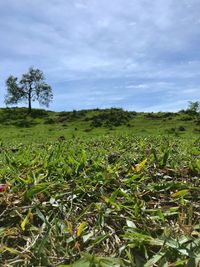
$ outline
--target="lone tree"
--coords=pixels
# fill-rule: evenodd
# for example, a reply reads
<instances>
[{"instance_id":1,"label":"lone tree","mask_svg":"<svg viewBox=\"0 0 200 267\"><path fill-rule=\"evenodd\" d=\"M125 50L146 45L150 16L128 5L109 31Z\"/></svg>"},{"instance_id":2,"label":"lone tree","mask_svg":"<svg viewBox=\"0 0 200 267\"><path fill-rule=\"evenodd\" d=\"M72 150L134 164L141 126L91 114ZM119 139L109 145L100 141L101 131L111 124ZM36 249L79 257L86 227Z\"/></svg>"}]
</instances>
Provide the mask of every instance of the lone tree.
<instances>
[{"instance_id":1,"label":"lone tree","mask_svg":"<svg viewBox=\"0 0 200 267\"><path fill-rule=\"evenodd\" d=\"M200 101L194 101L196 102L190 101L189 104L187 111L192 114L194 114L194 115L199 113L200 111Z\"/></svg>"},{"instance_id":2,"label":"lone tree","mask_svg":"<svg viewBox=\"0 0 200 267\"><path fill-rule=\"evenodd\" d=\"M13 76L9 76L6 82L7 93L5 97L5 101L6 105L15 104L22 101L28 101L28 112L31 113L32 107L32 102L37 101L40 103L38 104L48 107L53 98L52 90L50 86L46 83L45 82L45 78L43 73L41 70L31 67L28 72L22 75L22 77L20 81L18 81L18 78Z\"/></svg>"}]
</instances>

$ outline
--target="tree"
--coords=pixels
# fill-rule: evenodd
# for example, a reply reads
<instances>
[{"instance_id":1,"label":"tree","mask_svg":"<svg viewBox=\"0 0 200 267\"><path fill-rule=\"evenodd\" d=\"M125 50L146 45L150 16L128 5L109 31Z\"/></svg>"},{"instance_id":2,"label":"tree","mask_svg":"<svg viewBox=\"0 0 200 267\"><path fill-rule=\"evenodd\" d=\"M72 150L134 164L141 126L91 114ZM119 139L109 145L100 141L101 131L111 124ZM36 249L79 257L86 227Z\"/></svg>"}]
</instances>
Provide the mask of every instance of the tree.
<instances>
[{"instance_id":1,"label":"tree","mask_svg":"<svg viewBox=\"0 0 200 267\"><path fill-rule=\"evenodd\" d=\"M199 111L200 113L200 102L198 101L192 102L194 101L190 101L189 104L187 111L191 114L196 115L194 114L198 114Z\"/></svg>"},{"instance_id":2,"label":"tree","mask_svg":"<svg viewBox=\"0 0 200 267\"><path fill-rule=\"evenodd\" d=\"M6 105L15 104L22 101L28 101L28 112L31 113L32 107L32 102L37 101L40 103L38 104L48 107L53 98L52 90L50 86L46 83L45 82L45 78L43 73L41 70L31 67L28 72L22 75L22 77L20 81L18 81L18 78L13 76L9 76L6 82L7 93L5 97L5 101Z\"/></svg>"}]
</instances>

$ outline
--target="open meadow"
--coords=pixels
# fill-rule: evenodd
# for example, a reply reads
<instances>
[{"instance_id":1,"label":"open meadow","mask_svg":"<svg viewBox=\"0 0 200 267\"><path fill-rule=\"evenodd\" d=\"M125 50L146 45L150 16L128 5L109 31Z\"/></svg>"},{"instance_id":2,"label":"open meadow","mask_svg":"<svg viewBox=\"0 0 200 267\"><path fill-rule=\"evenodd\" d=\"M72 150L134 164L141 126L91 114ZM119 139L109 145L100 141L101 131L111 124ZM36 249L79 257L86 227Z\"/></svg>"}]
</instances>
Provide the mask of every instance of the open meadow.
<instances>
[{"instance_id":1,"label":"open meadow","mask_svg":"<svg viewBox=\"0 0 200 267\"><path fill-rule=\"evenodd\" d=\"M95 266L108 267L133 266L137 267L170 266L179 266L198 267L200 262L200 128L199 118L185 112L173 113L146 113L126 112L120 109L62 112L58 113L35 109L31 115L26 115L26 109L0 109L0 116L0 242L0 265L5 267L18 266L58 266L89 267Z\"/></svg>"},{"instance_id":2,"label":"open meadow","mask_svg":"<svg viewBox=\"0 0 200 267\"><path fill-rule=\"evenodd\" d=\"M157 0L153 1L143 0L41 0L0 0L0 132L0 267L200 267L200 48L200 0Z\"/></svg>"}]
</instances>

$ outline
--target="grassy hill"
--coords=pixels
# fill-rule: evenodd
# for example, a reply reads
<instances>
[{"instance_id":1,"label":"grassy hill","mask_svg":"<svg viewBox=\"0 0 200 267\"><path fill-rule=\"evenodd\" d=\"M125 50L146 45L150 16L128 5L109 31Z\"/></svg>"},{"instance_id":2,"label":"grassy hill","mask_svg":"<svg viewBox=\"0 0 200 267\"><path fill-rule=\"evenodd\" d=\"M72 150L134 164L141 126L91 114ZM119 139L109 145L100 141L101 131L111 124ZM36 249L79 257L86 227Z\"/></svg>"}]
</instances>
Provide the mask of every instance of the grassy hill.
<instances>
[{"instance_id":1,"label":"grassy hill","mask_svg":"<svg viewBox=\"0 0 200 267\"><path fill-rule=\"evenodd\" d=\"M104 109L84 110L68 112L57 112L47 111L40 109L34 109L31 115L27 115L27 108L2 108L0 111L0 140L7 142L39 142L56 140L61 137L67 139L73 137L87 137L112 134L151 135L166 135L187 136L189 135L198 136L200 132L200 119L196 116L190 114L185 111L174 113L169 112L147 113L128 112L118 108Z\"/></svg>"}]
</instances>

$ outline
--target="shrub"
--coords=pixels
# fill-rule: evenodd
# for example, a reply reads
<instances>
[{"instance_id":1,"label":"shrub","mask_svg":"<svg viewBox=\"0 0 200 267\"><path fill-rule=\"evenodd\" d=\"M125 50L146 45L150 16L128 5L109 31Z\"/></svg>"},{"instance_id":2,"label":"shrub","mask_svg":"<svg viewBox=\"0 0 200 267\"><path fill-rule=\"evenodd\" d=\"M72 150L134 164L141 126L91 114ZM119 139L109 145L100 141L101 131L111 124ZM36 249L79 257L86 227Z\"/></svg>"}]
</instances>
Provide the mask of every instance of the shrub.
<instances>
[{"instance_id":1,"label":"shrub","mask_svg":"<svg viewBox=\"0 0 200 267\"><path fill-rule=\"evenodd\" d=\"M115 126L116 127L128 123L131 117L132 117L130 112L124 111L122 109L110 108L112 109L107 109L102 111L97 115L93 116L92 119L91 126L98 127L104 126L110 128L111 126Z\"/></svg>"},{"instance_id":2,"label":"shrub","mask_svg":"<svg viewBox=\"0 0 200 267\"><path fill-rule=\"evenodd\" d=\"M181 131L185 131L186 130L184 126L179 126L178 130Z\"/></svg>"},{"instance_id":3,"label":"shrub","mask_svg":"<svg viewBox=\"0 0 200 267\"><path fill-rule=\"evenodd\" d=\"M45 120L44 123L45 124L54 124L55 123L54 119L50 118L49 118Z\"/></svg>"}]
</instances>

